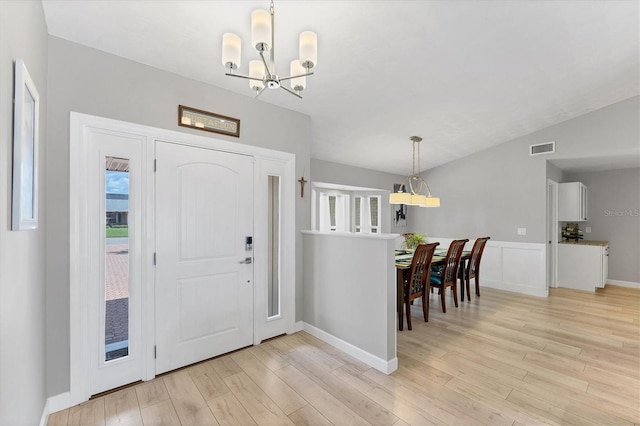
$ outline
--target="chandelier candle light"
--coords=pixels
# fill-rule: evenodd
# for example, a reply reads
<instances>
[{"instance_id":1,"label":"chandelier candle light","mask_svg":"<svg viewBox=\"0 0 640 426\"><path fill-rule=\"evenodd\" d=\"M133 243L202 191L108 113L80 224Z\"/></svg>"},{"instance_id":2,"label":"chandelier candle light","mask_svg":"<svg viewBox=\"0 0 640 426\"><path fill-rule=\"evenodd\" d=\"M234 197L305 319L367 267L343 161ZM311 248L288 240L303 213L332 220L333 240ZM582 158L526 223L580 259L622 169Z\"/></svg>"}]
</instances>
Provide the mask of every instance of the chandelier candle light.
<instances>
[{"instance_id":1,"label":"chandelier candle light","mask_svg":"<svg viewBox=\"0 0 640 426\"><path fill-rule=\"evenodd\" d=\"M274 51L274 5L272 0L269 11L261 9L254 10L251 15L251 42L260 55L261 60L253 60L249 62L249 75L234 74L233 71L239 68L241 64L241 40L239 36L233 33L224 33L222 43L222 63L229 70L225 75L249 80L249 87L256 92L256 98L263 92L265 88L274 89L280 88L300 98L300 93L306 88L306 77L314 74L310 71L317 63L317 35L311 31L303 31L299 37L299 58L290 63L290 76L280 77L276 74ZM290 79L291 90L281 83ZM267 50L269 54L269 61L264 57Z\"/></svg>"},{"instance_id":2,"label":"chandelier candle light","mask_svg":"<svg viewBox=\"0 0 640 426\"><path fill-rule=\"evenodd\" d=\"M416 136L411 136L410 139L413 143L413 156L412 175L404 179L400 185L398 192L391 193L389 200L390 204L403 204L424 207L440 207L440 198L432 196L427 182L419 176L419 169L416 173L416 146L417 148L417 159L418 169L420 166L420 143L423 138ZM427 190L425 194L420 194L423 189ZM407 190L410 192L403 192Z\"/></svg>"}]
</instances>

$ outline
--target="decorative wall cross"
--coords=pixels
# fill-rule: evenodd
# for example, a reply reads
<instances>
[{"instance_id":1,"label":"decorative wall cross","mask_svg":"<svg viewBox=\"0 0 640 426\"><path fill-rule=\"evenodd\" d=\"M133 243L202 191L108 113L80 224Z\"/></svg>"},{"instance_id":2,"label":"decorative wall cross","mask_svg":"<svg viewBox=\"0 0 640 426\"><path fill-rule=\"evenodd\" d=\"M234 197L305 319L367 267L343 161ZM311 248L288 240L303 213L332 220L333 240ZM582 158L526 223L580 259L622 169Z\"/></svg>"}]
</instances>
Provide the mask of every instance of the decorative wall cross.
<instances>
[{"instance_id":1,"label":"decorative wall cross","mask_svg":"<svg viewBox=\"0 0 640 426\"><path fill-rule=\"evenodd\" d=\"M301 187L301 191L300 195L302 199L304 196L304 189L305 183L309 182L303 178L305 177L303 176L297 181L300 182Z\"/></svg>"}]
</instances>

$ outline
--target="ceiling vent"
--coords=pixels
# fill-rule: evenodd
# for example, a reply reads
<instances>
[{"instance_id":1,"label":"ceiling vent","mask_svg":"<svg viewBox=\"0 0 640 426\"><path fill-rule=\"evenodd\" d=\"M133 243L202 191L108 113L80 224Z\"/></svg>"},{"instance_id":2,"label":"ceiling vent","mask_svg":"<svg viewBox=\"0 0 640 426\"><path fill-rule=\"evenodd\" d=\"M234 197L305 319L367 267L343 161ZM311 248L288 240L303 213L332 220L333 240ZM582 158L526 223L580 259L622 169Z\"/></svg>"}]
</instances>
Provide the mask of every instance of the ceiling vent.
<instances>
[{"instance_id":1,"label":"ceiling vent","mask_svg":"<svg viewBox=\"0 0 640 426\"><path fill-rule=\"evenodd\" d=\"M538 155L555 153L555 141L552 141L552 142L530 145L530 148L529 155L532 156Z\"/></svg>"}]
</instances>

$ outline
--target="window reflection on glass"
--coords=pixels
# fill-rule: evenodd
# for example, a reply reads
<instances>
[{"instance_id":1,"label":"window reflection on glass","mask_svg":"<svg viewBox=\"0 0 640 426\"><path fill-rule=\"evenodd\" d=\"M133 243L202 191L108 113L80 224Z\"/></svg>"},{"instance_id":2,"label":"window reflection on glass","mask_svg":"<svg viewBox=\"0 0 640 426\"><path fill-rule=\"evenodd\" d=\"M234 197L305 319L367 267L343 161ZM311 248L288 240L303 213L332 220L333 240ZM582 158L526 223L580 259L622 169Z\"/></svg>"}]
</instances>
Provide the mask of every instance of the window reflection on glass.
<instances>
[{"instance_id":1,"label":"window reflection on glass","mask_svg":"<svg viewBox=\"0 0 640 426\"><path fill-rule=\"evenodd\" d=\"M128 339L129 335L129 246L128 238L129 208L129 159L107 157L105 171L105 208L106 212L105 243L105 300L105 362L127 356L129 347Z\"/></svg>"},{"instance_id":2,"label":"window reflection on glass","mask_svg":"<svg viewBox=\"0 0 640 426\"><path fill-rule=\"evenodd\" d=\"M268 253L268 287L267 291L268 295L268 317L276 316L280 314L280 285L279 272L280 254L279 250L280 246L280 176L268 176L268 209L269 213L268 222L268 244L269 248Z\"/></svg>"}]
</instances>

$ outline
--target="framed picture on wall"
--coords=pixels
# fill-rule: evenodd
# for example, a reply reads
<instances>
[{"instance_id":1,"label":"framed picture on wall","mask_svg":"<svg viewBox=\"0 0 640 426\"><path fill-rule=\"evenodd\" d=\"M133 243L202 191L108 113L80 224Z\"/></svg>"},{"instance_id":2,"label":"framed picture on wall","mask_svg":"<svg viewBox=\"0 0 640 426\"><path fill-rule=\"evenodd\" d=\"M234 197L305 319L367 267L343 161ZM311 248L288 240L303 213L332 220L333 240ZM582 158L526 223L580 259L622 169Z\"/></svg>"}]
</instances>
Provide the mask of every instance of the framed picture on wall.
<instances>
[{"instance_id":1,"label":"framed picture on wall","mask_svg":"<svg viewBox=\"0 0 640 426\"><path fill-rule=\"evenodd\" d=\"M394 214L393 219L395 227L405 227L407 222L406 223L407 211L407 206L404 204L400 204L398 205L394 205ZM401 184L394 184L394 188L393 191L396 192L401 189ZM402 191L405 192L404 184L402 186Z\"/></svg>"},{"instance_id":2,"label":"framed picture on wall","mask_svg":"<svg viewBox=\"0 0 640 426\"><path fill-rule=\"evenodd\" d=\"M12 225L12 230L19 230L36 229L38 225L38 157L39 123L39 95L35 85L23 61L18 58L15 63L14 100L13 147Z\"/></svg>"}]
</instances>

